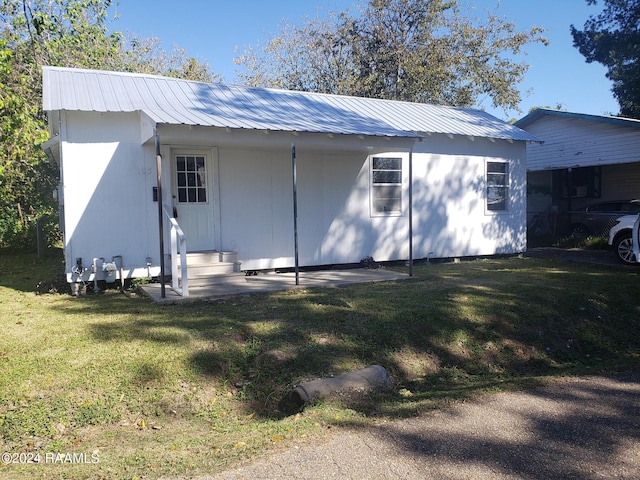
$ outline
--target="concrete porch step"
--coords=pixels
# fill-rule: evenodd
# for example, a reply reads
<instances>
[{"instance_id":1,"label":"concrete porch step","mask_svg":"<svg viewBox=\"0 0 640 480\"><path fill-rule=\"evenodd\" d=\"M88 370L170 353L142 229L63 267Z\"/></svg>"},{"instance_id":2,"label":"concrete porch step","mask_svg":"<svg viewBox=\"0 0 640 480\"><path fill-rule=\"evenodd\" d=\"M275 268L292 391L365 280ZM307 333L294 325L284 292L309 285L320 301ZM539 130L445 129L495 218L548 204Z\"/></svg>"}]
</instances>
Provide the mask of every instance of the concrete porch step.
<instances>
[{"instance_id":1,"label":"concrete porch step","mask_svg":"<svg viewBox=\"0 0 640 480\"><path fill-rule=\"evenodd\" d=\"M203 251L199 252L191 252L186 255L187 267L187 273L190 287L206 286L214 282L219 282L221 278L230 275L240 274L241 263L237 261L237 253L232 251ZM178 266L180 269L180 259L178 259Z\"/></svg>"},{"instance_id":2,"label":"concrete porch step","mask_svg":"<svg viewBox=\"0 0 640 480\"><path fill-rule=\"evenodd\" d=\"M210 274L204 274L193 276L189 275L189 289L204 287L210 287L216 285L235 284L243 279L245 276L244 272L234 271L234 272Z\"/></svg>"},{"instance_id":3,"label":"concrete porch step","mask_svg":"<svg viewBox=\"0 0 640 480\"><path fill-rule=\"evenodd\" d=\"M218 263L204 264L188 264L188 271L187 269L188 278L191 279L204 276L221 275L232 273L240 272L241 262L216 262Z\"/></svg>"},{"instance_id":4,"label":"concrete porch step","mask_svg":"<svg viewBox=\"0 0 640 480\"><path fill-rule=\"evenodd\" d=\"M187 253L187 266L189 267L193 265L209 265L219 263L232 263L237 262L237 252L229 251L204 251L200 252L191 252ZM178 262L180 265L180 260L178 257Z\"/></svg>"}]
</instances>

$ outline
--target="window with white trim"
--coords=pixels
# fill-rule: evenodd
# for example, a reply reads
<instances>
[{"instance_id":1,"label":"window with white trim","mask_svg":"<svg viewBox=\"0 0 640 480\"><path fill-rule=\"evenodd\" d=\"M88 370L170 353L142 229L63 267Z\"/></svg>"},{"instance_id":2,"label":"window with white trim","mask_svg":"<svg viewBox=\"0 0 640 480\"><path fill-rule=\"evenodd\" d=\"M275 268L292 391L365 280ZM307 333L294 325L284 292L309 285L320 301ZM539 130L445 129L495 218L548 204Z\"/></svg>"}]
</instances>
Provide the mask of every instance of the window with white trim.
<instances>
[{"instance_id":1,"label":"window with white trim","mask_svg":"<svg viewBox=\"0 0 640 480\"><path fill-rule=\"evenodd\" d=\"M505 212L509 210L509 166L508 162L486 161L486 212Z\"/></svg>"},{"instance_id":2,"label":"window with white trim","mask_svg":"<svg viewBox=\"0 0 640 480\"><path fill-rule=\"evenodd\" d=\"M402 158L376 157L372 157L371 164L371 207L372 215L398 215L402 213Z\"/></svg>"}]
</instances>

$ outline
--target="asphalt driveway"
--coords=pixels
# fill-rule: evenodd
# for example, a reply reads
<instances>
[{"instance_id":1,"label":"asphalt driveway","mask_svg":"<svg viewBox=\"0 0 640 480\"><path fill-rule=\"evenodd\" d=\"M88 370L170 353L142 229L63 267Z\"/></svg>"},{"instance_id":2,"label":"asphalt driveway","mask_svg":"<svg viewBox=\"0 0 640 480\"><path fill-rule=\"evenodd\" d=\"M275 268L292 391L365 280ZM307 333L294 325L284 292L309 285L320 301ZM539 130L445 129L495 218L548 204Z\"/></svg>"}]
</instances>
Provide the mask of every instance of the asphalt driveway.
<instances>
[{"instance_id":1,"label":"asphalt driveway","mask_svg":"<svg viewBox=\"0 0 640 480\"><path fill-rule=\"evenodd\" d=\"M229 479L472 479L581 479L640 478L640 375L635 372L612 377L590 377L551 379L543 386L530 391L501 393L458 404L448 410L431 412L418 418L380 424L362 431L337 432L322 444L296 445L281 453L256 460L252 464L211 476L199 477L200 480Z\"/></svg>"}]
</instances>

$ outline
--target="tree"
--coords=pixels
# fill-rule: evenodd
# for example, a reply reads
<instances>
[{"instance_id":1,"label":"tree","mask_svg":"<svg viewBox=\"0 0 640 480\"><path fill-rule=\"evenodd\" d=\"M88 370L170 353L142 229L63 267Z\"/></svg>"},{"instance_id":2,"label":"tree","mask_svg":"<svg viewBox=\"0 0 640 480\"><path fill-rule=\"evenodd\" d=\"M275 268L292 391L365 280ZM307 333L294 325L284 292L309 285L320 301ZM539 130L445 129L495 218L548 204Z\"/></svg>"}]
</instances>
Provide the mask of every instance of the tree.
<instances>
[{"instance_id":1,"label":"tree","mask_svg":"<svg viewBox=\"0 0 640 480\"><path fill-rule=\"evenodd\" d=\"M370 0L356 16L348 11L331 15L326 19L306 20L302 26L284 25L280 34L270 39L261 51L249 49L235 61L245 69L240 75L240 80L251 85L272 86L301 90L472 107L482 95L490 97L494 106L506 110L517 107L521 98L517 87L529 65L512 59L530 42L548 43L541 35L542 28L534 27L527 31L517 31L515 25L488 13L484 20L463 17L455 0Z\"/></svg>"},{"instance_id":2,"label":"tree","mask_svg":"<svg viewBox=\"0 0 640 480\"><path fill-rule=\"evenodd\" d=\"M25 244L29 238L33 240L36 235L28 235L38 221L48 223L55 209L51 195L56 182L57 172L54 166L48 161L38 146L48 138L44 120L38 104L34 102L33 83L31 77L16 68L15 55L7 46L7 41L3 38L0 42L0 246L16 246Z\"/></svg>"},{"instance_id":3,"label":"tree","mask_svg":"<svg viewBox=\"0 0 640 480\"><path fill-rule=\"evenodd\" d=\"M205 81L220 80L207 65L187 56L185 51L175 47L171 54L163 50L158 39L127 39L119 32L110 32L108 26L112 4L112 0L0 0L0 247L26 247L35 240L34 229L37 223L49 225L49 242L53 242L55 235L56 206L51 193L57 183L57 168L47 158L40 145L49 138L42 107L41 65L89 68L125 71L137 71Z\"/></svg>"},{"instance_id":4,"label":"tree","mask_svg":"<svg viewBox=\"0 0 640 480\"><path fill-rule=\"evenodd\" d=\"M583 30L578 30L572 24L570 28L574 45L586 59L587 63L598 62L607 68L607 78L611 80L613 84L612 91L620 106L620 114L627 117L640 118L640 0L604 0L604 9L599 15L590 17L585 23ZM586 0L589 5L597 5L597 0Z\"/></svg>"},{"instance_id":5,"label":"tree","mask_svg":"<svg viewBox=\"0 0 640 480\"><path fill-rule=\"evenodd\" d=\"M159 74L166 76L204 82L222 82L222 77L212 71L207 62L201 62L194 58L188 56L185 50L175 45L172 53L163 49L161 40L155 37L151 38L141 38L135 35L129 38L123 38L121 42L122 54L121 63L118 70L150 74Z\"/></svg>"}]
</instances>

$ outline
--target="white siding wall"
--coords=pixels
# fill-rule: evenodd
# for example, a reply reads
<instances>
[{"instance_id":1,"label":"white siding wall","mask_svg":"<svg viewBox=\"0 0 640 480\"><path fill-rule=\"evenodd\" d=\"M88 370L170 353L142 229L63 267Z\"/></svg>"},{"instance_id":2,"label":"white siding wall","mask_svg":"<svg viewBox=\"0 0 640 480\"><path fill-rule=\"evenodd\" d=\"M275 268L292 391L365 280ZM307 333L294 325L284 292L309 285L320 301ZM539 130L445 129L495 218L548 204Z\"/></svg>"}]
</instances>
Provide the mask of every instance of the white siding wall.
<instances>
[{"instance_id":1,"label":"white siding wall","mask_svg":"<svg viewBox=\"0 0 640 480\"><path fill-rule=\"evenodd\" d=\"M406 239L406 217L372 218L369 211L369 167L366 153L334 154L298 149L297 164L299 254L300 265L316 265L358 262L362 258L370 255L382 260L406 257L408 250ZM284 268L294 266L293 204L290 150L268 151L220 149L220 175L221 235L223 248L237 251L244 269Z\"/></svg>"},{"instance_id":2,"label":"white siding wall","mask_svg":"<svg viewBox=\"0 0 640 480\"><path fill-rule=\"evenodd\" d=\"M140 146L140 121L137 114L74 114L67 115L66 130L71 133L62 143L68 272L77 257L82 257L85 266L89 266L92 258L123 255L126 268L139 267L130 274L146 276L145 259L151 256L155 269L159 265L157 231L157 204L152 201L152 188L156 185L154 145ZM435 135L416 145L414 156L414 257L450 257L522 252L525 248L525 185L524 144ZM403 157L403 213L399 216L380 217L370 215L370 152L361 147L331 151L300 147L297 152L300 265L317 265L358 262L368 255L379 261L406 259L409 254L408 231L409 152L389 152L388 156ZM219 249L237 251L243 269L284 268L294 266L292 181L290 142L261 149L211 143L217 133L193 130L186 146L201 149L218 146L217 197L215 204L219 206ZM485 164L486 160L508 160L510 164L510 207L508 213L490 214L485 211ZM171 204L171 161L164 161L165 204ZM241 136L235 131L236 145L242 145ZM176 149L178 137L174 136L169 143ZM161 141L178 131L172 128Z\"/></svg>"},{"instance_id":3,"label":"white siding wall","mask_svg":"<svg viewBox=\"0 0 640 480\"><path fill-rule=\"evenodd\" d=\"M262 269L288 266L292 263L293 253L293 218L291 184L291 154L285 149L278 152L271 151L219 149L219 159L221 226L221 249L237 251L243 269Z\"/></svg>"},{"instance_id":4,"label":"white siding wall","mask_svg":"<svg viewBox=\"0 0 640 480\"><path fill-rule=\"evenodd\" d=\"M626 127L621 125L573 119L551 115L546 115L539 120L525 127L528 132L543 140L544 144L531 143L527 149L527 167L530 171L573 167L636 162L640 161L640 129Z\"/></svg>"},{"instance_id":5,"label":"white siding wall","mask_svg":"<svg viewBox=\"0 0 640 480\"><path fill-rule=\"evenodd\" d=\"M133 269L139 268L137 275L146 275L146 258L151 257L159 266L157 232L157 204L152 202L152 187L156 185L155 155L152 149L140 147L140 129L138 116L134 114L98 114L76 113L66 113L66 130L69 134L61 143L63 197L65 209L64 226L67 273L75 263L76 258L81 257L84 267L90 267L93 257L103 257L109 262L113 256L122 255L127 274L134 274Z\"/></svg>"},{"instance_id":6,"label":"white siding wall","mask_svg":"<svg viewBox=\"0 0 640 480\"><path fill-rule=\"evenodd\" d=\"M525 184L524 145L460 138L433 137L414 153L414 257L448 257L520 252L525 250ZM297 160L298 182L298 218L300 265L313 265L357 262L363 257L370 256L379 261L406 259L409 255L408 230L408 152L389 152L380 156L402 157L404 181L403 212L401 216L376 217L370 215L370 158L366 153L338 154L305 151L299 147ZM286 150L265 152L246 150L220 149L220 167L222 226L222 249L237 250L244 269L282 268L294 266L292 189L290 152ZM488 214L485 210L485 161L510 160L510 209L508 213Z\"/></svg>"},{"instance_id":7,"label":"white siding wall","mask_svg":"<svg viewBox=\"0 0 640 480\"><path fill-rule=\"evenodd\" d=\"M523 252L526 247L526 217L525 148L524 143L492 142L481 139L471 141L465 138L457 138L454 142L443 136L432 136L417 146L421 151L434 153L414 153L414 254L416 258L425 257L432 251L434 257L451 257ZM485 208L485 162L492 160L510 160L510 204L508 213L486 213Z\"/></svg>"}]
</instances>

